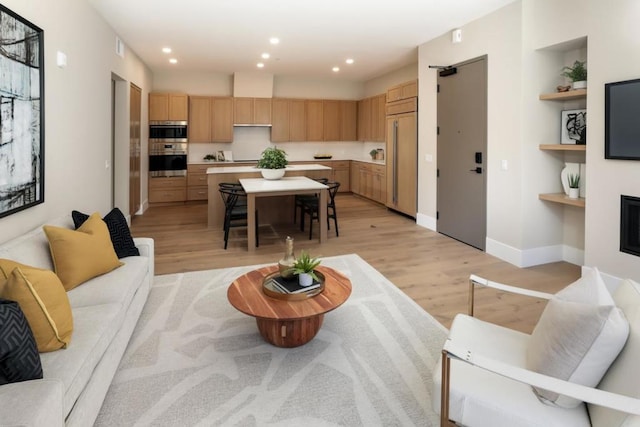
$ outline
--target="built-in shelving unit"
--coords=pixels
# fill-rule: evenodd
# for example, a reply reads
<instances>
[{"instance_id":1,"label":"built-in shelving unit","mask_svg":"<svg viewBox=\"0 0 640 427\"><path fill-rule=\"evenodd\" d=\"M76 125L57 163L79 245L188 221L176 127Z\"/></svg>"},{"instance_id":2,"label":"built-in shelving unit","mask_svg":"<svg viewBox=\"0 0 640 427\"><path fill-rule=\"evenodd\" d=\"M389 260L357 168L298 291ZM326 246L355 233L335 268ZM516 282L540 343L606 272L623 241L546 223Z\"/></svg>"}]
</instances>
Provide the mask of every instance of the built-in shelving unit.
<instances>
[{"instance_id":1,"label":"built-in shelving unit","mask_svg":"<svg viewBox=\"0 0 640 427\"><path fill-rule=\"evenodd\" d=\"M541 100L562 101L566 101L579 99L586 98L587 94L587 89L578 89L576 90L572 90L564 92L549 93L540 95L539 98Z\"/></svg>"},{"instance_id":2,"label":"built-in shelving unit","mask_svg":"<svg viewBox=\"0 0 640 427\"><path fill-rule=\"evenodd\" d=\"M586 202L584 198L577 198L579 199L570 198L563 193L546 193L544 194L539 194L539 199L552 202L573 206L581 208L585 208Z\"/></svg>"},{"instance_id":3,"label":"built-in shelving unit","mask_svg":"<svg viewBox=\"0 0 640 427\"><path fill-rule=\"evenodd\" d=\"M540 150L557 151L579 151L586 152L586 145L558 144L540 144L539 147Z\"/></svg>"}]
</instances>

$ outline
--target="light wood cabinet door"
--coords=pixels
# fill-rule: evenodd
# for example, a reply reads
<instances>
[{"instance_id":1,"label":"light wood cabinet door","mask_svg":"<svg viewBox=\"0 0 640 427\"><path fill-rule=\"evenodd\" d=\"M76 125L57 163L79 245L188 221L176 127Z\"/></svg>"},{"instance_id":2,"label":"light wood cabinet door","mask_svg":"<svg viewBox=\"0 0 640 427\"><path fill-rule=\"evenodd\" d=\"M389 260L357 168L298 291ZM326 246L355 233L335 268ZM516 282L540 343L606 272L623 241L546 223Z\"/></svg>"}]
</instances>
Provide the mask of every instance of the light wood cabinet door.
<instances>
[{"instance_id":1,"label":"light wood cabinet door","mask_svg":"<svg viewBox=\"0 0 640 427\"><path fill-rule=\"evenodd\" d=\"M211 123L212 119L211 106L211 98L204 96L191 96L189 99L190 109L189 114L190 118L188 132L188 138L189 142L204 143L212 142L211 137Z\"/></svg>"},{"instance_id":2,"label":"light wood cabinet door","mask_svg":"<svg viewBox=\"0 0 640 427\"><path fill-rule=\"evenodd\" d=\"M272 113L271 142L289 142L289 109L290 101L287 99L282 99L274 98L272 101Z\"/></svg>"},{"instance_id":3,"label":"light wood cabinet door","mask_svg":"<svg viewBox=\"0 0 640 427\"><path fill-rule=\"evenodd\" d=\"M361 194L360 181L360 172L359 163L352 161L350 167L350 187L351 191L355 194Z\"/></svg>"},{"instance_id":4,"label":"light wood cabinet door","mask_svg":"<svg viewBox=\"0 0 640 427\"><path fill-rule=\"evenodd\" d=\"M358 113L358 118L359 122L358 127L358 141L371 141L371 98L366 98L361 101L360 107Z\"/></svg>"},{"instance_id":5,"label":"light wood cabinet door","mask_svg":"<svg viewBox=\"0 0 640 427\"><path fill-rule=\"evenodd\" d=\"M401 89L401 99L404 99L412 97L417 97L418 95L418 82L417 80L413 80L402 84Z\"/></svg>"},{"instance_id":6,"label":"light wood cabinet door","mask_svg":"<svg viewBox=\"0 0 640 427\"><path fill-rule=\"evenodd\" d=\"M169 110L169 105L168 94L164 93L149 93L149 120L152 121L168 120Z\"/></svg>"},{"instance_id":7,"label":"light wood cabinet door","mask_svg":"<svg viewBox=\"0 0 640 427\"><path fill-rule=\"evenodd\" d=\"M339 182L340 186L337 192L347 192L351 191L350 188L350 168L348 162L347 163L346 167L344 166L335 165L333 171L333 181Z\"/></svg>"},{"instance_id":8,"label":"light wood cabinet door","mask_svg":"<svg viewBox=\"0 0 640 427\"><path fill-rule=\"evenodd\" d=\"M345 141L357 141L357 101L341 101L340 106L340 140Z\"/></svg>"},{"instance_id":9,"label":"light wood cabinet door","mask_svg":"<svg viewBox=\"0 0 640 427\"><path fill-rule=\"evenodd\" d=\"M323 141L323 100L306 100L306 141Z\"/></svg>"},{"instance_id":10,"label":"light wood cabinet door","mask_svg":"<svg viewBox=\"0 0 640 427\"><path fill-rule=\"evenodd\" d=\"M149 203L168 202L176 202L185 201L187 196L186 185L186 177L164 177L160 178L154 177L150 177L148 182L149 188Z\"/></svg>"},{"instance_id":11,"label":"light wood cabinet door","mask_svg":"<svg viewBox=\"0 0 640 427\"><path fill-rule=\"evenodd\" d=\"M339 141L341 136L340 119L340 101L332 100L323 100L323 141Z\"/></svg>"},{"instance_id":12,"label":"light wood cabinet door","mask_svg":"<svg viewBox=\"0 0 640 427\"><path fill-rule=\"evenodd\" d=\"M254 99L252 98L237 97L233 99L234 111L234 115L233 124L252 124L253 120L253 111Z\"/></svg>"},{"instance_id":13,"label":"light wood cabinet door","mask_svg":"<svg viewBox=\"0 0 640 427\"><path fill-rule=\"evenodd\" d=\"M302 99L292 99L289 103L289 141L301 142L307 140L306 135L306 101Z\"/></svg>"},{"instance_id":14,"label":"light wood cabinet door","mask_svg":"<svg viewBox=\"0 0 640 427\"><path fill-rule=\"evenodd\" d=\"M212 97L212 128L211 133L213 142L233 142L233 97Z\"/></svg>"},{"instance_id":15,"label":"light wood cabinet door","mask_svg":"<svg viewBox=\"0 0 640 427\"><path fill-rule=\"evenodd\" d=\"M384 135L379 135L378 133L379 127L378 123L379 117L378 117L380 105L380 98L376 96L371 98L371 102L370 106L371 110L370 117L371 115L370 128L370 141L379 141L384 139Z\"/></svg>"},{"instance_id":16,"label":"light wood cabinet door","mask_svg":"<svg viewBox=\"0 0 640 427\"><path fill-rule=\"evenodd\" d=\"M188 111L188 96L185 94L168 94L168 120L181 121L185 121L189 120Z\"/></svg>"},{"instance_id":17,"label":"light wood cabinet door","mask_svg":"<svg viewBox=\"0 0 640 427\"><path fill-rule=\"evenodd\" d=\"M385 142L386 134L386 94L382 94L378 96L378 109L374 112L372 110L372 115L375 114L376 118L375 123L375 129L374 133L375 135L374 140L378 142Z\"/></svg>"},{"instance_id":18,"label":"light wood cabinet door","mask_svg":"<svg viewBox=\"0 0 640 427\"><path fill-rule=\"evenodd\" d=\"M272 98L254 98L253 115L253 124L261 124L265 125L272 124Z\"/></svg>"}]
</instances>

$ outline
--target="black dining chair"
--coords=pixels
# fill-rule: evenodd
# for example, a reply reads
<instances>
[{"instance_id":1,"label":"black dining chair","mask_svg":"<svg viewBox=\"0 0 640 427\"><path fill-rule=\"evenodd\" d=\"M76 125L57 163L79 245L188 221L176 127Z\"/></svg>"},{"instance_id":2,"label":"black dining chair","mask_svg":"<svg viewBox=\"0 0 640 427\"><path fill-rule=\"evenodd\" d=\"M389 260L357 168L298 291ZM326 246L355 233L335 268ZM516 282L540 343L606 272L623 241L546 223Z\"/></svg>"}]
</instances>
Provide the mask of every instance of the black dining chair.
<instances>
[{"instance_id":1,"label":"black dining chair","mask_svg":"<svg viewBox=\"0 0 640 427\"><path fill-rule=\"evenodd\" d=\"M237 183L219 183L219 191L225 207L225 211L223 227L224 231L224 248L226 251L228 244L228 240L230 229L234 227L246 227L248 224L247 201L247 197L245 192L241 185ZM255 229L256 247L259 247L258 216L258 212L256 209L255 216Z\"/></svg>"},{"instance_id":2,"label":"black dining chair","mask_svg":"<svg viewBox=\"0 0 640 427\"><path fill-rule=\"evenodd\" d=\"M339 233L335 197L340 186L340 182L327 182L328 189L327 212L327 229L330 229L330 219L333 219L336 231L336 236L339 237ZM309 215L309 239L312 239L313 227L313 220L319 220L319 196L312 196L309 198L302 201L302 226L304 226L305 219L305 215Z\"/></svg>"},{"instance_id":3,"label":"black dining chair","mask_svg":"<svg viewBox=\"0 0 640 427\"><path fill-rule=\"evenodd\" d=\"M294 225L297 221L297 213L300 209L301 222L301 226L299 230L304 231L303 203L306 200L310 200L316 197L318 195L310 195L304 194L306 195L294 195ZM315 178L314 180L321 183L326 185L330 180L327 178Z\"/></svg>"}]
</instances>

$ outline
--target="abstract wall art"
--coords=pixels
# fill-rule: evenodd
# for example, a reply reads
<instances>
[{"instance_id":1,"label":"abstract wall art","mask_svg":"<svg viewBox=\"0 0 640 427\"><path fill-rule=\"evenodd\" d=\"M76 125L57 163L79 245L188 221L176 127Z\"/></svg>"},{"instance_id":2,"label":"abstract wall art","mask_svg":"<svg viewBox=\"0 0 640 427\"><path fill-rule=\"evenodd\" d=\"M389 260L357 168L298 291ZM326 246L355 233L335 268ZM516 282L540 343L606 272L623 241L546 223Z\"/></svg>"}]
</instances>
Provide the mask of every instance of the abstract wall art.
<instances>
[{"instance_id":1,"label":"abstract wall art","mask_svg":"<svg viewBox=\"0 0 640 427\"><path fill-rule=\"evenodd\" d=\"M0 218L44 202L44 49L43 30L0 4Z\"/></svg>"}]
</instances>

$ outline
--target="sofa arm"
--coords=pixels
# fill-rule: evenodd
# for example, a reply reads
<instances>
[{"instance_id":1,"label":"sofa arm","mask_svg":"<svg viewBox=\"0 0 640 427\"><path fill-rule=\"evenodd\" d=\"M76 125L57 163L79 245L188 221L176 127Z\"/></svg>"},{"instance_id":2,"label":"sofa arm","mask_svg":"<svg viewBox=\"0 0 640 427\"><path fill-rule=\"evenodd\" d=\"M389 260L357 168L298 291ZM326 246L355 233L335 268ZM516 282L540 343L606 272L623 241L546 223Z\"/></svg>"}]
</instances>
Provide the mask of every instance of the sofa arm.
<instances>
[{"instance_id":1,"label":"sofa arm","mask_svg":"<svg viewBox=\"0 0 640 427\"><path fill-rule=\"evenodd\" d=\"M150 265L149 268L152 279L154 275L154 241L152 238L142 237L136 237L133 239L135 245L138 249L141 256L149 257L149 261Z\"/></svg>"},{"instance_id":2,"label":"sofa arm","mask_svg":"<svg viewBox=\"0 0 640 427\"><path fill-rule=\"evenodd\" d=\"M64 399L64 388L61 381L43 379L7 384L0 386L0 426L64 426L65 422L63 405Z\"/></svg>"}]
</instances>

